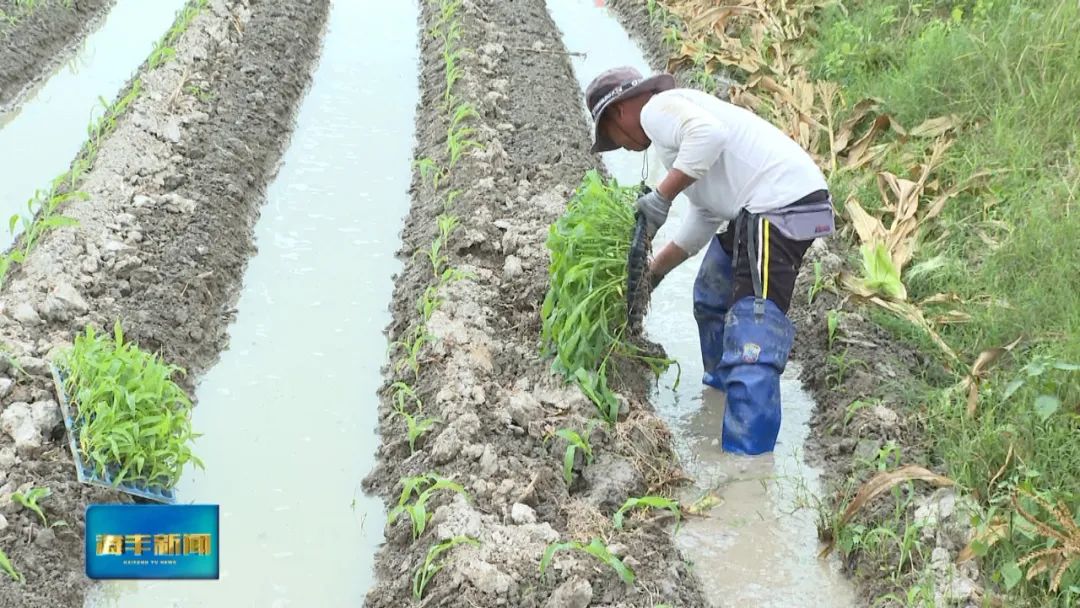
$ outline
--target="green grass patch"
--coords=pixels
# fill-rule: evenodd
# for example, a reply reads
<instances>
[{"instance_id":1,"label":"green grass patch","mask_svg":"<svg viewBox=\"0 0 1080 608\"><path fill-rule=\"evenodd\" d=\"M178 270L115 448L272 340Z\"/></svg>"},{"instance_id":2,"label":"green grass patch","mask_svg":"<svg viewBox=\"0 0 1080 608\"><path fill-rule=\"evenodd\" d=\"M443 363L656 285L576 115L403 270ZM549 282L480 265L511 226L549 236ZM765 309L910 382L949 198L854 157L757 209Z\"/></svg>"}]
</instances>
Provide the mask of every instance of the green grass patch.
<instances>
[{"instance_id":1,"label":"green grass patch","mask_svg":"<svg viewBox=\"0 0 1080 608\"><path fill-rule=\"evenodd\" d=\"M925 405L933 452L960 486L977 498L985 511L984 522L1001 513L1012 513L1012 498L1024 490L1054 502L1061 499L1074 517L1080 508L1080 378L1073 366L1080 362L1080 220L1076 202L1080 191L1080 162L1080 37L1075 33L1080 7L1074 0L929 0L918 2L841 0L819 14L811 68L815 76L840 83L847 108L867 97L882 99L883 109L908 128L934 117L955 114L963 123L937 177L946 185L975 180L982 185L949 200L939 218L926 227L904 282L913 301L946 291L959 295L970 322L940 326L941 336L969 363L982 351L1023 337L1019 347L990 370L981 385L975 417L966 414L966 392L955 387L963 369L912 396L912 406ZM982 552L983 570L1007 594L1009 606L1075 606L1080 599L1080 565L1067 569L1054 590L1051 572L1026 581L1029 563L1019 564L1027 553L1058 543L1041 534L1014 531ZM840 173L833 177L833 192L852 193L871 206L879 199L872 172ZM912 158L922 159L926 143L902 140L885 161L885 169L906 175ZM918 333L871 314L901 338L935 351Z\"/></svg>"}]
</instances>

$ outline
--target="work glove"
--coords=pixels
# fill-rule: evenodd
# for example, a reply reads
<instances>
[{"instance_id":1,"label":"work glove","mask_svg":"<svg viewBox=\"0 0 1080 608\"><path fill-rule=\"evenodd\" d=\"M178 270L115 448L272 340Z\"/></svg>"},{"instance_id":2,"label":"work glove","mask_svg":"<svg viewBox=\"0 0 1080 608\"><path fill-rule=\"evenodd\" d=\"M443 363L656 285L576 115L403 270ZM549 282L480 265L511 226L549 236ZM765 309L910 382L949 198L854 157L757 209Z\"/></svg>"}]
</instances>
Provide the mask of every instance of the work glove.
<instances>
[{"instance_id":1,"label":"work glove","mask_svg":"<svg viewBox=\"0 0 1080 608\"><path fill-rule=\"evenodd\" d=\"M658 230L666 221L671 204L671 201L666 200L657 190L652 190L637 199L636 204L636 211L644 216L646 221L646 233L650 239L654 238Z\"/></svg>"}]
</instances>

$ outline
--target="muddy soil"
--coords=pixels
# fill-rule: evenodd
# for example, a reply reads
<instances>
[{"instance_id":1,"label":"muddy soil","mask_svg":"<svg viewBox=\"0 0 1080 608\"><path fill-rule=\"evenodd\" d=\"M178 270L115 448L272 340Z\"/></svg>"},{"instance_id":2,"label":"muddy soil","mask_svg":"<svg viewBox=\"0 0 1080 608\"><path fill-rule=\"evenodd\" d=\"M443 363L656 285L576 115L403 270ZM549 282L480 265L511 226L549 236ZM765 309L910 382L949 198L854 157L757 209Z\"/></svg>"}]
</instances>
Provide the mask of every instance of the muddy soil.
<instances>
[{"instance_id":1,"label":"muddy soil","mask_svg":"<svg viewBox=\"0 0 1080 608\"><path fill-rule=\"evenodd\" d=\"M366 598L369 607L396 607L409 603L412 575L435 542L466 534L481 543L456 547L425 593L424 606L653 606L664 601L676 606L705 606L697 582L671 542L672 522L654 514L632 518L623 531L612 530L611 515L629 497L664 491L679 478L667 430L647 405L648 371L636 366L625 366L619 389L626 402L624 418L612 429L598 427L590 437L597 459L586 465L578 456L573 483L568 488L561 471L566 444L551 433L565 427L581 430L596 411L575 387L565 385L539 355L540 306L547 286L546 232L587 170L600 167L599 158L587 152L591 142L578 86L543 2L508 3L495 0L465 0L461 16L464 75L454 94L480 112L470 124L483 148L472 151L456 165L437 193L416 177L400 255L405 264L394 291L390 340L402 339L421 321L415 302L433 280L431 263L423 253L437 233L436 221L449 191L460 190L449 210L462 221L450 240L450 264L471 276L440 290L441 305L425 326L434 339L419 356L419 374L389 365L380 406L380 443L377 468L365 479L365 486L383 496L389 508L397 504L400 478L434 471L457 480L467 490L469 501L450 492L435 493L427 508L435 514L428 530L414 542L406 517L385 529L386 543L376 556L377 583ZM441 41L422 34L421 97L418 109L416 157L445 161L446 111L442 105L444 81ZM415 385L426 414L443 421L409 453L403 420L389 417L393 398L388 386L396 379ZM560 552L543 578L537 569L547 544L560 540L588 541L597 536L637 572L637 583L627 588L608 567L584 553ZM419 30L426 33L437 16L425 2ZM390 359L401 361L400 349Z\"/></svg>"},{"instance_id":2,"label":"muddy soil","mask_svg":"<svg viewBox=\"0 0 1080 608\"><path fill-rule=\"evenodd\" d=\"M850 480L865 481L873 474L881 448L895 444L900 454L888 466L925 462L930 446L922 424L926 412L911 407L908 397L920 383L930 383L947 373L934 358L901 341L865 316L869 313L832 285L841 269L851 271L856 250L849 229L829 239L816 241L808 252L797 279L790 316L797 330L792 359L801 363L801 380L817 404L810 422L811 432L807 442L807 456L824 470L823 480L830 492L825 501L834 506L839 498L849 499L856 489ZM934 490L916 486L906 515L921 525L922 554L913 556L912 571L920 571L933 555L933 569L938 576L937 597L951 605L966 605L980 575L973 561L958 567L940 558L942 548L955 556L968 538L968 515L963 502L952 489ZM663 41L663 24L648 15L644 0L608 0L608 5L623 25L642 46L654 70L665 71L672 49ZM894 568L898 553L893 549L882 556L856 552L844 561L845 571L855 579L864 603L893 590L888 577L882 575L884 563ZM871 528L893 510L893 502L883 500L868 506L860 518ZM814 264L819 263L826 288L810 300L808 294L815 281ZM836 334L829 340L828 319L830 310L839 314ZM687 69L674 74L682 86L693 86ZM718 76L718 94L724 98L728 77ZM859 399L870 406L852 409L848 406ZM824 539L831 535L829 530L820 530Z\"/></svg>"},{"instance_id":3,"label":"muddy soil","mask_svg":"<svg viewBox=\"0 0 1080 608\"><path fill-rule=\"evenodd\" d=\"M15 0L0 0L0 12L15 20L0 19L0 112L8 111L19 103L19 99L31 86L47 77L81 42L113 5L116 0L45 0L31 10L18 7Z\"/></svg>"},{"instance_id":4,"label":"muddy soil","mask_svg":"<svg viewBox=\"0 0 1080 608\"><path fill-rule=\"evenodd\" d=\"M273 176L316 57L328 9L328 0L267 0L251 5L244 0L212 0L175 45L176 58L152 71L140 70L143 91L102 146L95 164L78 186L89 198L61 210L80 224L48 233L8 279L0 295L0 339L6 352L0 360L0 396L5 422L0 437L0 546L27 580L22 585L0 578L0 606L81 606L88 581L83 573L84 510L87 503L129 501L126 495L77 483L46 362L88 324L107 329L120 318L130 339L188 370L187 386L214 361L227 342L226 328L247 259L254 253L253 230L268 180ZM48 486L53 494L41 502L49 521L65 520L67 526L43 530L35 515L11 502L10 493L31 486Z\"/></svg>"}]
</instances>

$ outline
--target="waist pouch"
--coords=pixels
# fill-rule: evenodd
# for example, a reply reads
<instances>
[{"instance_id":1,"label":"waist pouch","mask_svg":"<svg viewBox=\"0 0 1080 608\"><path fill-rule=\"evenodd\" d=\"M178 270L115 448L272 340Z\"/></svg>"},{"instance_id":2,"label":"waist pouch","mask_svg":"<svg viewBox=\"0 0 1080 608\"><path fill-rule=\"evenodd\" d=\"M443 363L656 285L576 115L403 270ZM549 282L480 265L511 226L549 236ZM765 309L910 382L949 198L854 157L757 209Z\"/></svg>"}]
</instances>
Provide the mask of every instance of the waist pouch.
<instances>
[{"instance_id":1,"label":"waist pouch","mask_svg":"<svg viewBox=\"0 0 1080 608\"><path fill-rule=\"evenodd\" d=\"M778 209L760 214L776 229L786 238L797 241L805 241L832 235L835 231L834 213L831 201L826 194L823 200L819 197L805 203L800 202Z\"/></svg>"}]
</instances>

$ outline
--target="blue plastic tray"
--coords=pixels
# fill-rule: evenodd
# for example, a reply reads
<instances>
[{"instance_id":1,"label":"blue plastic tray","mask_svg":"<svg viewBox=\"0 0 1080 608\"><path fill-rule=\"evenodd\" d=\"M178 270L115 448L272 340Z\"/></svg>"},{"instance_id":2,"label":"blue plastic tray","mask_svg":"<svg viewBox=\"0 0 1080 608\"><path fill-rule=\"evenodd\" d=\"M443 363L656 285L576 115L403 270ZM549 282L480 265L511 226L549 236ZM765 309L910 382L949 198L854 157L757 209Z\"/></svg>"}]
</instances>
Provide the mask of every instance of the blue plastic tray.
<instances>
[{"instance_id":1,"label":"blue plastic tray","mask_svg":"<svg viewBox=\"0 0 1080 608\"><path fill-rule=\"evenodd\" d=\"M78 429L71 413L71 408L63 385L64 373L54 365L50 364L56 392L58 396L71 451L75 465L78 480L84 483L122 491L126 493L163 503L172 504L176 502L176 494L174 490L155 490L142 483L135 483L125 482L118 484L113 483L112 473L116 470L106 471L104 479L95 474L92 467L88 467L84 461L79 450L77 441Z\"/></svg>"}]
</instances>

